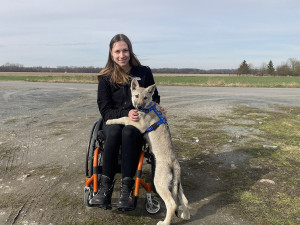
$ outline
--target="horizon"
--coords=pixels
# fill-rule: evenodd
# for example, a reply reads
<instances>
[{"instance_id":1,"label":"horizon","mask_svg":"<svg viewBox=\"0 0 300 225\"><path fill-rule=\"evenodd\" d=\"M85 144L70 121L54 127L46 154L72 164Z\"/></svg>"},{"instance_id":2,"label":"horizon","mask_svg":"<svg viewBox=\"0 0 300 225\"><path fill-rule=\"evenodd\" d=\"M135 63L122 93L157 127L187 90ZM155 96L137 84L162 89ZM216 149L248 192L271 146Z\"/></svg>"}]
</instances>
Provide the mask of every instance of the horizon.
<instances>
[{"instance_id":1,"label":"horizon","mask_svg":"<svg viewBox=\"0 0 300 225\"><path fill-rule=\"evenodd\" d=\"M75 68L99 68L101 69L105 67L95 66L72 66L67 65L61 66L25 66L21 63L9 63L9 62L2 65L0 65L0 67L7 67L11 66L25 68L40 68L38 67L47 68L58 68L62 67ZM213 70L236 70L239 68L226 68L222 69L218 68L206 69L197 68L183 67L182 68L176 67L162 67L158 68L150 68L154 70L157 69L177 69L182 70L180 69L202 70L206 71Z\"/></svg>"}]
</instances>

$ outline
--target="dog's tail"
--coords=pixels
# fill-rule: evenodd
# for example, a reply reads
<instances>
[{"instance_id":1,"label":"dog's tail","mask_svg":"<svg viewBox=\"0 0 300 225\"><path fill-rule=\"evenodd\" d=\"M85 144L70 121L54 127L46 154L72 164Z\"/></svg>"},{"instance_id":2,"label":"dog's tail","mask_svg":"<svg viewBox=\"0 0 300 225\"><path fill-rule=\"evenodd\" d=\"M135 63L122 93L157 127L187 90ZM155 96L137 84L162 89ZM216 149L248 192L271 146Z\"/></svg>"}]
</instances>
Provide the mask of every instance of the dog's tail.
<instances>
[{"instance_id":1,"label":"dog's tail","mask_svg":"<svg viewBox=\"0 0 300 225\"><path fill-rule=\"evenodd\" d=\"M176 205L178 205L178 191L180 183L178 182L180 182L180 178L181 174L180 167L178 163L178 162L175 161L173 164L172 172L173 177L172 182L172 194L173 198L175 201Z\"/></svg>"}]
</instances>

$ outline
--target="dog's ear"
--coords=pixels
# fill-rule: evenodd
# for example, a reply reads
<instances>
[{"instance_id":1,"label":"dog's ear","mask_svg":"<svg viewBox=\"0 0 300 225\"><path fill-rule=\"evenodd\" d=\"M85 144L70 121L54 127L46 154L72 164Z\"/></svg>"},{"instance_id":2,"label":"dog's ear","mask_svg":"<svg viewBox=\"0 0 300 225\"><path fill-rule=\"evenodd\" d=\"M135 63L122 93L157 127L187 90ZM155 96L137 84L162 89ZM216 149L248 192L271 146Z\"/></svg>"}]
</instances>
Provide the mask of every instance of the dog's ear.
<instances>
[{"instance_id":1,"label":"dog's ear","mask_svg":"<svg viewBox=\"0 0 300 225\"><path fill-rule=\"evenodd\" d=\"M133 78L135 79L132 79L131 86L131 90L137 90L135 89L139 88L139 84L137 80L138 79Z\"/></svg>"},{"instance_id":2,"label":"dog's ear","mask_svg":"<svg viewBox=\"0 0 300 225\"><path fill-rule=\"evenodd\" d=\"M150 94L151 92L151 95L153 95L156 87L156 84L154 84L150 86L147 88L147 90Z\"/></svg>"}]
</instances>

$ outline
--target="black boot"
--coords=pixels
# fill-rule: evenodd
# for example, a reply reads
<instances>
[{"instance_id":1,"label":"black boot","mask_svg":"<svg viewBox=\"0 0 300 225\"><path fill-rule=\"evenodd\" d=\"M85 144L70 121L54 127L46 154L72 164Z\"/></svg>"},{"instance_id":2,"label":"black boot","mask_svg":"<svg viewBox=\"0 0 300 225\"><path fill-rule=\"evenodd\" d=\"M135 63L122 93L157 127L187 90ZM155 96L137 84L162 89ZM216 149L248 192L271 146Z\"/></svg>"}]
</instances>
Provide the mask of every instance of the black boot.
<instances>
[{"instance_id":1,"label":"black boot","mask_svg":"<svg viewBox=\"0 0 300 225\"><path fill-rule=\"evenodd\" d=\"M97 205L97 206L106 210L107 209L111 209L111 197L113 192L114 182L113 180L108 177L104 175L101 176L100 185L100 189L96 195L90 200L90 204L93 205Z\"/></svg>"},{"instance_id":2,"label":"black boot","mask_svg":"<svg viewBox=\"0 0 300 225\"><path fill-rule=\"evenodd\" d=\"M126 177L122 179L121 189L120 198L118 204L118 210L123 211L130 211L135 209L135 200L133 196L133 190L134 182L135 182L133 178L129 177Z\"/></svg>"}]
</instances>

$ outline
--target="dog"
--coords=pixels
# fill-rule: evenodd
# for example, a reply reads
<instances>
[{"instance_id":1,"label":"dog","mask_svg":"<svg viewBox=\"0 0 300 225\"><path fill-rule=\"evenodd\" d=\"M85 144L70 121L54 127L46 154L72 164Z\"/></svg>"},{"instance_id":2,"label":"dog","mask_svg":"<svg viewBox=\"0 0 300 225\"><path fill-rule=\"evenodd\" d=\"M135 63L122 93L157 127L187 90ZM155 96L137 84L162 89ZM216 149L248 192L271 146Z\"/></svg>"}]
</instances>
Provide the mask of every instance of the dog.
<instances>
[{"instance_id":1,"label":"dog","mask_svg":"<svg viewBox=\"0 0 300 225\"><path fill-rule=\"evenodd\" d=\"M155 171L159 171L159 173L155 173L154 178L154 183L157 192L165 203L167 211L164 221L159 221L156 225L170 225L173 214L178 212L179 207L177 202L179 201L182 211L181 218L186 220L190 219L190 215L187 198L185 197L181 183L181 168L173 150L173 146L170 132L167 124L165 118L161 111L152 100L152 96L157 85L154 84L146 88L140 87L137 80L133 79L131 83L131 99L134 107L139 110L139 121L137 122L130 120L129 117L124 117L117 119L107 120L108 125L114 124L131 125L136 127L142 133L155 157L156 165ZM150 110L151 107L154 110Z\"/></svg>"}]
</instances>

